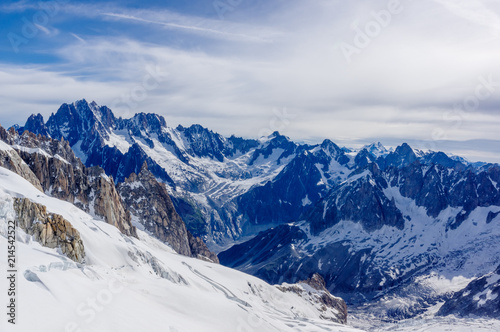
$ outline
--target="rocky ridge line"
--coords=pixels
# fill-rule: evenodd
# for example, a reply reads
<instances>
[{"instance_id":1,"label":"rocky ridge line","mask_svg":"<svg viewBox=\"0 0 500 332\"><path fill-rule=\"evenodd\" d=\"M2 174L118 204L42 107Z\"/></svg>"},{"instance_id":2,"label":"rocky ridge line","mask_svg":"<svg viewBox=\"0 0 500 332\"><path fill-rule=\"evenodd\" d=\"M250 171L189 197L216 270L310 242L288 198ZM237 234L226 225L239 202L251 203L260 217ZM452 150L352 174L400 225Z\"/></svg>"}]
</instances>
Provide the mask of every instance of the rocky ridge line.
<instances>
[{"instance_id":1,"label":"rocky ridge line","mask_svg":"<svg viewBox=\"0 0 500 332\"><path fill-rule=\"evenodd\" d=\"M147 163L144 162L139 174L132 173L125 181L117 185L117 190L132 216L142 227L163 242L167 243L177 252L183 255L190 256L218 263L219 262L217 256L211 252L201 238L194 237L187 229L182 219L176 211L165 184L158 181L153 174L149 171Z\"/></svg>"}]
</instances>

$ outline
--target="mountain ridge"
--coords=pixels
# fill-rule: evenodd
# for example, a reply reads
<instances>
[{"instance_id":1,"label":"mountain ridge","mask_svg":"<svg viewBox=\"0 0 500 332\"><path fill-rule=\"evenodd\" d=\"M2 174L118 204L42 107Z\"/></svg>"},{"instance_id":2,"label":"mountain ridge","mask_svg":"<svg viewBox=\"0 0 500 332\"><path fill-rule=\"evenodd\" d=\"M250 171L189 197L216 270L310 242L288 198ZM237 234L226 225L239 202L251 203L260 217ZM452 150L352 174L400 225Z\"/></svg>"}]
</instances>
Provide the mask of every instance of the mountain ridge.
<instances>
[{"instance_id":1,"label":"mountain ridge","mask_svg":"<svg viewBox=\"0 0 500 332\"><path fill-rule=\"evenodd\" d=\"M496 164L474 163L440 152L416 150L404 142L394 149L386 149L381 143L374 143L357 150L342 148L328 139L313 145L296 143L277 132L257 140L223 136L199 125L169 127L164 118L155 114L138 113L129 119L116 118L109 108L82 100L71 104L64 104L45 124L40 116L31 116L19 132L29 128L39 134L45 133L66 141L87 166L99 165L120 184L132 174L139 174L144 165L164 185L187 229L197 236L202 236L212 248L224 248L244 237L253 237L220 253L219 258L222 263L260 277L271 283L294 282L308 279L314 273L321 274L329 290L346 298L349 303L358 305L367 300L380 305L382 317L410 317L442 300L445 294L438 290L428 290L427 282L434 273L450 276L463 275L472 278L492 272L499 263L500 247L495 241L500 210L500 166ZM401 294L411 294L412 303L405 303ZM382 305L389 298L396 306ZM483 261L474 261L474 255L482 256Z\"/></svg>"}]
</instances>

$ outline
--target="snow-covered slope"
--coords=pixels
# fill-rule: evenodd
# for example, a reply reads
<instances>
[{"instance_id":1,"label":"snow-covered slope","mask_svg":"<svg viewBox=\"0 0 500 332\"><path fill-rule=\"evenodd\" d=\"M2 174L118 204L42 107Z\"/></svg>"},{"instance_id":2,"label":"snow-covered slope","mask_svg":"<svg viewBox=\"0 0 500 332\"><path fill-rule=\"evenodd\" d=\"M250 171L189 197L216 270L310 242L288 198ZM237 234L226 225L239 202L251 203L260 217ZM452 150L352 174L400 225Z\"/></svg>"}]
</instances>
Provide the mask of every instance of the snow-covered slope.
<instances>
[{"instance_id":1,"label":"snow-covered slope","mask_svg":"<svg viewBox=\"0 0 500 332\"><path fill-rule=\"evenodd\" d=\"M83 264L78 264L63 256L60 251L43 247L20 229L17 229L17 266L18 272L17 291L18 315L15 327L7 324L5 319L1 319L2 331L130 331L323 331L354 331L354 329L319 318L325 313L318 303L313 303L292 292L284 292L256 278L222 266L175 254L172 249L143 232L138 232L139 239L123 235L116 227L95 219L73 205L45 195L24 179L8 170L0 167L0 248L7 248L7 222L16 218L12 203L15 197L25 197L36 203L46 206L48 211L62 216L78 230L84 245L86 256ZM6 253L0 256L0 266L7 267ZM6 280L2 278L1 289L7 289Z\"/></svg>"}]
</instances>

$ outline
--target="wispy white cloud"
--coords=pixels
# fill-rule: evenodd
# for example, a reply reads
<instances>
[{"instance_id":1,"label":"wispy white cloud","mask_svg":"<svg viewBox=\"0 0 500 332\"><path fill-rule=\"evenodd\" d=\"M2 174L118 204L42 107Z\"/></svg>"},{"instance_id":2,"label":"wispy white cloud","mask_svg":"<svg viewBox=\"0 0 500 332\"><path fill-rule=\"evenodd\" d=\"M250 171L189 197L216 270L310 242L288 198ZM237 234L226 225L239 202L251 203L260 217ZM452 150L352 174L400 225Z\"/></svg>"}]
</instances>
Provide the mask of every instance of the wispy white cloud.
<instances>
[{"instance_id":1,"label":"wispy white cloud","mask_svg":"<svg viewBox=\"0 0 500 332\"><path fill-rule=\"evenodd\" d=\"M217 38L229 39L235 41L269 42L272 42L265 37L248 35L241 33L235 33L206 27L206 23L202 21L201 24L195 25L189 25L184 23L166 22L158 21L126 14L112 13L103 13L103 15L126 20L159 25L167 28L178 29L189 32L198 34L202 34L206 36L211 36ZM184 21L181 18L180 22Z\"/></svg>"},{"instance_id":2,"label":"wispy white cloud","mask_svg":"<svg viewBox=\"0 0 500 332\"><path fill-rule=\"evenodd\" d=\"M60 31L58 29L34 23L34 26L42 32L47 36L56 36L58 35Z\"/></svg>"},{"instance_id":3,"label":"wispy white cloud","mask_svg":"<svg viewBox=\"0 0 500 332\"><path fill-rule=\"evenodd\" d=\"M86 42L85 40L76 34L75 33L71 33L71 35L79 41L85 44Z\"/></svg>"},{"instance_id":4,"label":"wispy white cloud","mask_svg":"<svg viewBox=\"0 0 500 332\"><path fill-rule=\"evenodd\" d=\"M443 5L456 15L473 23L491 28L500 31L500 16L494 11L489 8L480 0L434 0Z\"/></svg>"},{"instance_id":5,"label":"wispy white cloud","mask_svg":"<svg viewBox=\"0 0 500 332\"><path fill-rule=\"evenodd\" d=\"M3 3L0 7L0 12L10 13L17 12L23 12L30 9L38 9L39 5L34 3L27 0L20 0L20 1L8 3Z\"/></svg>"}]
</instances>

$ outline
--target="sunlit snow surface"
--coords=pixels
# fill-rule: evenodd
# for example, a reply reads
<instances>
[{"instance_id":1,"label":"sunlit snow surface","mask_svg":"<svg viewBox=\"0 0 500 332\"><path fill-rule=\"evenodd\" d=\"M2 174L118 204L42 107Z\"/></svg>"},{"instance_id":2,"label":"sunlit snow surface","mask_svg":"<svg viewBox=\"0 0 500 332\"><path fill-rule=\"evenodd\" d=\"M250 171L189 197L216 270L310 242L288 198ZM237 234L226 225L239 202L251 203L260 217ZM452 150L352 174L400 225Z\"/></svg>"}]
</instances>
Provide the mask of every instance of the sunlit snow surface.
<instances>
[{"instance_id":1,"label":"sunlit snow surface","mask_svg":"<svg viewBox=\"0 0 500 332\"><path fill-rule=\"evenodd\" d=\"M70 204L50 197L40 192L18 175L0 167L0 267L7 267L6 251L7 247L6 230L7 221L14 218L13 197L27 197L31 200L46 206L49 212L61 214L80 232L86 254L86 262L82 265L69 261L56 250L42 247L18 228L17 233L17 266L18 272L17 291L17 325L7 324L6 314L2 314L0 325L1 331L160 331L174 332L191 331L356 331L356 329L320 319L318 307L292 293L284 293L256 278L228 268L175 254L170 248L139 230L139 239L124 236L114 227L92 217ZM2 303L6 303L6 278L2 276L0 283L0 298Z\"/></svg>"},{"instance_id":2,"label":"sunlit snow surface","mask_svg":"<svg viewBox=\"0 0 500 332\"><path fill-rule=\"evenodd\" d=\"M439 317L432 316L432 313L416 318L389 323L383 322L372 316L362 314L352 313L349 320L349 325L359 328L366 331L375 332L393 331L397 332L442 332L446 331L453 332L496 332L500 331L500 320L479 318L456 318L455 316Z\"/></svg>"}]
</instances>

